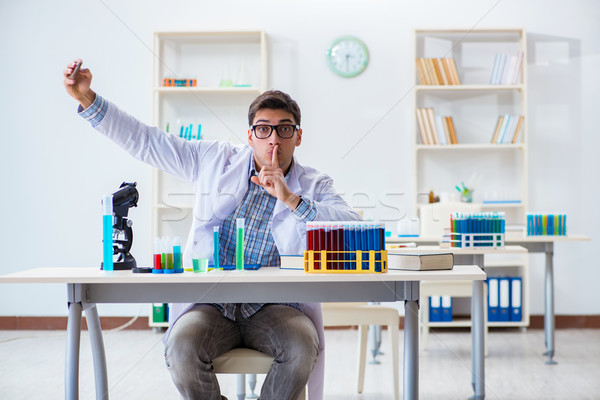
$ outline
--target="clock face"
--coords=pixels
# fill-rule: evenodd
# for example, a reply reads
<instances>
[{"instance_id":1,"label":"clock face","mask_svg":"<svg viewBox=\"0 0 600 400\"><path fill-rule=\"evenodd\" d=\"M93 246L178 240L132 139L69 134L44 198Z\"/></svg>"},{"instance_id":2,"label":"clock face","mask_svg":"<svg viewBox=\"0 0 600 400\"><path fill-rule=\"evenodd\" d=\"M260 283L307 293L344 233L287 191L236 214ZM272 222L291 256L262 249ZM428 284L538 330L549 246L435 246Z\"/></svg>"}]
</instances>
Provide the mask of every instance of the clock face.
<instances>
[{"instance_id":1,"label":"clock face","mask_svg":"<svg viewBox=\"0 0 600 400\"><path fill-rule=\"evenodd\" d=\"M369 54L366 45L359 39L349 36L336 39L329 49L327 55L328 63L333 72L340 76L348 78L357 76L364 71L367 66L369 59Z\"/></svg>"}]
</instances>

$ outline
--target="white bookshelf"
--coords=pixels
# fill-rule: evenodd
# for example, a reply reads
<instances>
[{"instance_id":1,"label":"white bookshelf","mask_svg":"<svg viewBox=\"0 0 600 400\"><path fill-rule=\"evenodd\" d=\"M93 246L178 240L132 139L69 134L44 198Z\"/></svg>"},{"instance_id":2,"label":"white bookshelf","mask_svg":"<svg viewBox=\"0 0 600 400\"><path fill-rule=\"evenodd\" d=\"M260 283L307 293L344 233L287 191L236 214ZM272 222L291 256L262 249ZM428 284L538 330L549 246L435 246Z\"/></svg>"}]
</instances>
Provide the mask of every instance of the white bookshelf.
<instances>
[{"instance_id":1,"label":"white bookshelf","mask_svg":"<svg viewBox=\"0 0 600 400\"><path fill-rule=\"evenodd\" d=\"M525 212L528 206L527 51L525 30L519 28L495 29L416 29L414 39L413 58L454 58L461 85L420 85L415 61L413 63L414 105L412 133L413 153L413 212L417 216L419 205L427 201L427 195L431 189L437 194L441 192L456 193L454 186L471 178L473 172L477 170L478 182L474 192L474 201L482 202L484 193L516 193L520 204L484 204L486 210L501 210L507 212L507 224L525 224ZM437 115L452 116L459 144L437 145L421 143L415 110L421 107L432 107ZM489 84L496 53L516 55L520 50L524 53L518 84L496 85ZM490 144L498 117L507 113L524 116L524 121L516 143Z\"/></svg>"},{"instance_id":2,"label":"white bookshelf","mask_svg":"<svg viewBox=\"0 0 600 400\"><path fill-rule=\"evenodd\" d=\"M514 193L518 197L497 200L520 200L520 202L492 203L481 204L483 211L505 211L507 225L521 225L525 223L525 214L528 207L528 139L527 82L527 49L526 32L520 28L490 28L486 29L418 29L414 31L413 66L412 82L414 82L412 140L413 172L413 214L418 215L419 206L427 201L430 189L438 196L441 192L456 193L455 186L471 178L473 171L477 171L479 183L474 188L474 202L482 203L485 193ZM459 144L435 145L422 143L416 116L416 109L421 107L433 107L436 115L452 116ZM516 260L486 260L486 272L491 276L502 276L507 273L522 277L522 321L510 322L489 322L489 327L527 327L529 323L529 278L528 259L526 255ZM453 58L460 80L460 85L426 85L419 81L419 76L415 60L419 58ZM519 51L524 53L517 84L489 84L496 53L517 55ZM498 117L504 114L517 114L525 117L516 143L490 144ZM428 327L461 327L470 326L470 320L459 319L451 322L429 322Z\"/></svg>"},{"instance_id":3,"label":"white bookshelf","mask_svg":"<svg viewBox=\"0 0 600 400\"><path fill-rule=\"evenodd\" d=\"M265 31L252 31L171 31L154 33L153 48L154 55L152 86L153 92L152 115L153 124L164 130L169 126L169 133L179 134L179 126L193 126L195 134L200 123L202 139L245 143L248 128L247 115L249 105L258 95L266 90L268 83L268 57L267 36ZM187 183L155 169L152 173L151 241L158 236L179 236L185 244L191 226L194 194L193 189ZM195 79L198 85L189 87L162 87L163 78L186 79ZM150 315L149 322L150 327L164 327L169 323L153 323ZM231 80L232 86L221 86L222 80ZM244 83L237 79L245 75ZM246 74L239 74L243 68Z\"/></svg>"}]
</instances>

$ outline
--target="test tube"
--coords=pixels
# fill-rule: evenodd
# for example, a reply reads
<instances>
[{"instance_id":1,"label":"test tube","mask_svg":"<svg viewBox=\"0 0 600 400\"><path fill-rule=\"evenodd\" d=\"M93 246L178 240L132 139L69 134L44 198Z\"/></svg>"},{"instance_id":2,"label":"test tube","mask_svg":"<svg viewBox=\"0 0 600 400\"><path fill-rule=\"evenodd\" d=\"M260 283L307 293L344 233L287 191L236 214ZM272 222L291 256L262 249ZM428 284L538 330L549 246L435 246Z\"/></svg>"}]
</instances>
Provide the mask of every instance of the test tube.
<instances>
[{"instance_id":1,"label":"test tube","mask_svg":"<svg viewBox=\"0 0 600 400\"><path fill-rule=\"evenodd\" d=\"M162 237L162 246L163 256L162 260L163 264L163 273L174 273L173 266L173 253L172 240L168 236Z\"/></svg>"},{"instance_id":2,"label":"test tube","mask_svg":"<svg viewBox=\"0 0 600 400\"><path fill-rule=\"evenodd\" d=\"M106 271L113 271L113 203L112 195L106 195L103 199L103 258L102 269Z\"/></svg>"},{"instance_id":3,"label":"test tube","mask_svg":"<svg viewBox=\"0 0 600 400\"><path fill-rule=\"evenodd\" d=\"M161 240L158 236L154 239L153 254L153 273L162 273L162 263L161 259L162 257L161 244Z\"/></svg>"},{"instance_id":4,"label":"test tube","mask_svg":"<svg viewBox=\"0 0 600 400\"><path fill-rule=\"evenodd\" d=\"M237 233L236 244L236 271L240 271L244 269L244 232L245 218L236 218L236 229Z\"/></svg>"},{"instance_id":5,"label":"test tube","mask_svg":"<svg viewBox=\"0 0 600 400\"><path fill-rule=\"evenodd\" d=\"M177 235L173 240L173 269L178 270L182 268L181 247L181 240Z\"/></svg>"},{"instance_id":6,"label":"test tube","mask_svg":"<svg viewBox=\"0 0 600 400\"><path fill-rule=\"evenodd\" d=\"M213 258L214 269L219 269L219 226L214 226L213 233L213 239L214 243Z\"/></svg>"}]
</instances>

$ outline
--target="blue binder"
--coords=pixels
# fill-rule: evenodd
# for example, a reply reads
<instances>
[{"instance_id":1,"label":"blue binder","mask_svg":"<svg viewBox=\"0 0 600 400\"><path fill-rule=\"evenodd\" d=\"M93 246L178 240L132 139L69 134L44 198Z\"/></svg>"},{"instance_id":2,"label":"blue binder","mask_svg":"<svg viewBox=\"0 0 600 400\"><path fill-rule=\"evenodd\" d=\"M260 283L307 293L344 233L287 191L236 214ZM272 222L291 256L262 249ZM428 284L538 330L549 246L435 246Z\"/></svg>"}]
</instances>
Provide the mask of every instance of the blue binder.
<instances>
[{"instance_id":1,"label":"blue binder","mask_svg":"<svg viewBox=\"0 0 600 400\"><path fill-rule=\"evenodd\" d=\"M510 321L522 321L522 277L512 277L510 280L510 292L511 292L510 296L511 300L510 305L511 312L510 313Z\"/></svg>"},{"instance_id":2,"label":"blue binder","mask_svg":"<svg viewBox=\"0 0 600 400\"><path fill-rule=\"evenodd\" d=\"M429 321L432 322L441 322L442 320L441 296L430 296L429 301Z\"/></svg>"},{"instance_id":3,"label":"blue binder","mask_svg":"<svg viewBox=\"0 0 600 400\"><path fill-rule=\"evenodd\" d=\"M452 297L450 296L442 296L441 301L441 308L442 314L441 318L442 322L451 322L452 320Z\"/></svg>"},{"instance_id":4,"label":"blue binder","mask_svg":"<svg viewBox=\"0 0 600 400\"><path fill-rule=\"evenodd\" d=\"M499 279L499 311L498 315L499 317L498 321L505 322L510 321L510 278L504 277Z\"/></svg>"},{"instance_id":5,"label":"blue binder","mask_svg":"<svg viewBox=\"0 0 600 400\"><path fill-rule=\"evenodd\" d=\"M499 283L498 278L487 278L488 286L488 322L494 322L499 321Z\"/></svg>"}]
</instances>

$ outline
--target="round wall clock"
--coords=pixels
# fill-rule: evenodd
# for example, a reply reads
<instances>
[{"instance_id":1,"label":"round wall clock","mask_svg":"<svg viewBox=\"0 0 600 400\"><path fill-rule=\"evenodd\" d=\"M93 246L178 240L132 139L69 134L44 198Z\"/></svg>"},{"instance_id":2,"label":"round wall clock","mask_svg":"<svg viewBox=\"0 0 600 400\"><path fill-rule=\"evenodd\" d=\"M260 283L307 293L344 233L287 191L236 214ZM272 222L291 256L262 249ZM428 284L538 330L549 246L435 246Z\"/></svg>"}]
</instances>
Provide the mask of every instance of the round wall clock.
<instances>
[{"instance_id":1,"label":"round wall clock","mask_svg":"<svg viewBox=\"0 0 600 400\"><path fill-rule=\"evenodd\" d=\"M342 77L349 78L357 76L366 69L369 59L369 54L366 46L360 39L350 36L345 36L335 40L328 50L327 55L328 64L333 72Z\"/></svg>"}]
</instances>

